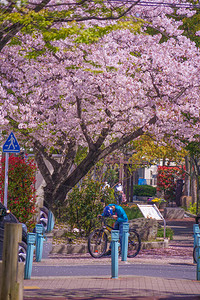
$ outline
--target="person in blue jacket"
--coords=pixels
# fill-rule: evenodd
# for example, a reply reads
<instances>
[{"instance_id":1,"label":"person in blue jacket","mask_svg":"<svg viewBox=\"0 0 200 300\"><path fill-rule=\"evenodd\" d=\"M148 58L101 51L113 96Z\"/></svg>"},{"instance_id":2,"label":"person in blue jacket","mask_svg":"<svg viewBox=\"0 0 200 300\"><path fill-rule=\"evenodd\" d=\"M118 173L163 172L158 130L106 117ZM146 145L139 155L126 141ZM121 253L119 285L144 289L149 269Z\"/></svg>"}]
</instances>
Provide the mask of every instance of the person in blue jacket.
<instances>
[{"instance_id":1,"label":"person in blue jacket","mask_svg":"<svg viewBox=\"0 0 200 300\"><path fill-rule=\"evenodd\" d=\"M111 218L115 219L114 230L119 230L120 246L122 242L123 224L124 222L128 222L128 218L124 210L121 206L114 204L109 204L109 205L105 207L101 216L108 217L113 217ZM109 249L105 254L106 256L111 255L111 244L109 248Z\"/></svg>"}]
</instances>

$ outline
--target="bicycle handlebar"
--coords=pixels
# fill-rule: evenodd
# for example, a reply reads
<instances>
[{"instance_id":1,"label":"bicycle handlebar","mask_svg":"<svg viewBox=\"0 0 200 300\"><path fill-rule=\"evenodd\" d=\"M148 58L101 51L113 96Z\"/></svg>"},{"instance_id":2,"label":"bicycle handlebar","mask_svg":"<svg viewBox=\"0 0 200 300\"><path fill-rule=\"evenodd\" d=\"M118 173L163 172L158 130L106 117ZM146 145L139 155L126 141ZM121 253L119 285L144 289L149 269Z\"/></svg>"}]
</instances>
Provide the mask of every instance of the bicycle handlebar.
<instances>
[{"instance_id":1,"label":"bicycle handlebar","mask_svg":"<svg viewBox=\"0 0 200 300\"><path fill-rule=\"evenodd\" d=\"M111 229L113 229L113 226L109 225L106 221L107 218L111 218L109 217L105 217L101 215L100 214L99 218L104 226L109 227Z\"/></svg>"}]
</instances>

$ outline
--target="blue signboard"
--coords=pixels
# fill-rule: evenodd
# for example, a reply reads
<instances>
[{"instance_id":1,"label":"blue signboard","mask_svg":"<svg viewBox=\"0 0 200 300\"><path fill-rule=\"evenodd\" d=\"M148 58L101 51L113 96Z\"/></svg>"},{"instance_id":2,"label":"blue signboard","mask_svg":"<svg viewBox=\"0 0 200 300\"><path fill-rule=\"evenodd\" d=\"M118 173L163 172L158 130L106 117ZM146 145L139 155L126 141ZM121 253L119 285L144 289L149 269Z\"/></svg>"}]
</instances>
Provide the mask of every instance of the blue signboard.
<instances>
[{"instance_id":1,"label":"blue signboard","mask_svg":"<svg viewBox=\"0 0 200 300\"><path fill-rule=\"evenodd\" d=\"M3 152L6 153L4 152L11 153L16 153L20 152L20 147L16 138L14 134L11 132L9 136L3 146Z\"/></svg>"},{"instance_id":2,"label":"blue signboard","mask_svg":"<svg viewBox=\"0 0 200 300\"><path fill-rule=\"evenodd\" d=\"M139 178L138 181L138 185L147 185L147 183L146 179L142 178Z\"/></svg>"}]
</instances>

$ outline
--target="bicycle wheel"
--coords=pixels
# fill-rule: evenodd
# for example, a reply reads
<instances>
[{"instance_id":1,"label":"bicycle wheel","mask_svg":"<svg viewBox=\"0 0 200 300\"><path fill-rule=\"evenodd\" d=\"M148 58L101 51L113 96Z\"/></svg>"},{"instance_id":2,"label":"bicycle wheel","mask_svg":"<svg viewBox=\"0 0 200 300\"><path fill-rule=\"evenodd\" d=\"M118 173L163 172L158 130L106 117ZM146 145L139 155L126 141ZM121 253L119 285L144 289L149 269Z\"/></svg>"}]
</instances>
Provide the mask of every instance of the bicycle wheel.
<instances>
[{"instance_id":1,"label":"bicycle wheel","mask_svg":"<svg viewBox=\"0 0 200 300\"><path fill-rule=\"evenodd\" d=\"M91 256L95 258L99 258L103 256L105 254L107 247L107 240L108 242L106 231L105 233L103 229L96 229L98 230L94 230L89 236L88 241L88 250Z\"/></svg>"},{"instance_id":2,"label":"bicycle wheel","mask_svg":"<svg viewBox=\"0 0 200 300\"><path fill-rule=\"evenodd\" d=\"M198 255L197 251L198 249L196 245L193 249L193 259L196 264L197 262L197 255Z\"/></svg>"},{"instance_id":3,"label":"bicycle wheel","mask_svg":"<svg viewBox=\"0 0 200 300\"><path fill-rule=\"evenodd\" d=\"M127 257L132 258L130 257L134 257L139 253L141 246L141 240L139 234L133 229L129 229L128 247L128 250Z\"/></svg>"}]
</instances>

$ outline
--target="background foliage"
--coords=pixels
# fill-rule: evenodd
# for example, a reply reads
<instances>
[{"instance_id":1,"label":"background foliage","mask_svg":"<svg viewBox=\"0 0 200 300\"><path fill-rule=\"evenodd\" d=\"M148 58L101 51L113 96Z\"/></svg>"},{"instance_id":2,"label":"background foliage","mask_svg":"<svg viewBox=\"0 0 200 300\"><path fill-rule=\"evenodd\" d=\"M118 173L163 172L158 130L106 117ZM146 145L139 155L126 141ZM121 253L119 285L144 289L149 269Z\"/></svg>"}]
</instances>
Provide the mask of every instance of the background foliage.
<instances>
[{"instance_id":1,"label":"background foliage","mask_svg":"<svg viewBox=\"0 0 200 300\"><path fill-rule=\"evenodd\" d=\"M171 167L163 166L165 167L160 166L158 167L157 184L157 189L158 191L162 191L164 192L164 196L166 200L174 201L176 196L176 179L184 178L185 171L183 170L185 169L181 169L178 167Z\"/></svg>"},{"instance_id":2,"label":"background foliage","mask_svg":"<svg viewBox=\"0 0 200 300\"><path fill-rule=\"evenodd\" d=\"M147 196L152 197L150 196L155 196L156 192L156 188L152 186L148 185L134 185L133 190L133 194L137 196Z\"/></svg>"}]
</instances>

